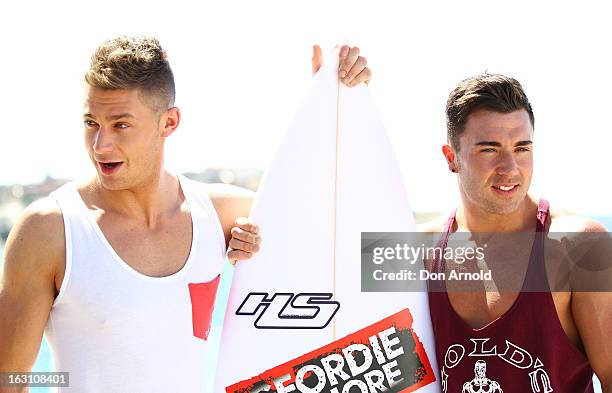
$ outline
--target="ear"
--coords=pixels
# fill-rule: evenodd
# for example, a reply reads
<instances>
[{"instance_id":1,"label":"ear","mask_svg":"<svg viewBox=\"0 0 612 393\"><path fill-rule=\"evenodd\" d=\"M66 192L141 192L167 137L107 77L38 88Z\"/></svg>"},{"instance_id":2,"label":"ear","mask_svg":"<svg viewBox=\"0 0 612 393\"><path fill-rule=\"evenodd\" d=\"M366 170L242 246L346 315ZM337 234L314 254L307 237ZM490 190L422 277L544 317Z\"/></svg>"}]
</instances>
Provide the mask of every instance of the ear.
<instances>
[{"instance_id":1,"label":"ear","mask_svg":"<svg viewBox=\"0 0 612 393\"><path fill-rule=\"evenodd\" d=\"M447 162L450 171L456 173L458 170L458 166L456 162L456 153L453 148L450 144L446 144L442 146L442 152Z\"/></svg>"},{"instance_id":2,"label":"ear","mask_svg":"<svg viewBox=\"0 0 612 393\"><path fill-rule=\"evenodd\" d=\"M161 137L167 137L171 135L175 131L179 124L181 116L179 108L175 107L171 107L161 116L160 123L162 128L162 132Z\"/></svg>"}]
</instances>

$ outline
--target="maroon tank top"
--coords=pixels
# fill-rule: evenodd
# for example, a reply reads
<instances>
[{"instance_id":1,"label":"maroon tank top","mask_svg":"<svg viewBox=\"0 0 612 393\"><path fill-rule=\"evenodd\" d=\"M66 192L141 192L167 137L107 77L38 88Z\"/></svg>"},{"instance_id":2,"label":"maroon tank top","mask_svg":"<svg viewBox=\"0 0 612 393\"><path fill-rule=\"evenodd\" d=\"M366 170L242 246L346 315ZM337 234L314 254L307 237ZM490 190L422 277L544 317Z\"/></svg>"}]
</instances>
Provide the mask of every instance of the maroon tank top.
<instances>
[{"instance_id":1,"label":"maroon tank top","mask_svg":"<svg viewBox=\"0 0 612 393\"><path fill-rule=\"evenodd\" d=\"M551 292L520 292L512 306L500 317L480 328L472 329L453 309L446 291L429 291L430 309L436 344L436 351L443 392L478 392L482 393L515 392L527 393L566 392L570 393L593 392L592 380L593 372L586 358L569 339L563 329L557 315ZM540 200L537 215L537 232L542 234L536 237L532 247L526 278L522 285L525 289L526 281L537 277L547 281L544 260L543 238L545 234L545 224L549 209L548 201ZM440 242L440 247L446 247L449 235L455 220L455 212L449 218ZM433 261L432 272L444 272L444 259Z\"/></svg>"}]
</instances>

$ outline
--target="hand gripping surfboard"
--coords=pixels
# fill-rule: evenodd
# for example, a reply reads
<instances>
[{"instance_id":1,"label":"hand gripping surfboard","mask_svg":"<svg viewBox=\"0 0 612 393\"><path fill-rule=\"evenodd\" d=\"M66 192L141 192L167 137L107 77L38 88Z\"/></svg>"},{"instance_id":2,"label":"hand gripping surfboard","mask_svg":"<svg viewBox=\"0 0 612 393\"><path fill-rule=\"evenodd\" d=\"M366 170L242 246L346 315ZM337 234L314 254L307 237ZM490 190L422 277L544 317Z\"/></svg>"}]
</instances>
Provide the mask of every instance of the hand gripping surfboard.
<instances>
[{"instance_id":1,"label":"hand gripping surfboard","mask_svg":"<svg viewBox=\"0 0 612 393\"><path fill-rule=\"evenodd\" d=\"M263 241L259 252L250 260L238 264L235 270L224 321L214 392L248 393L269 392L349 393L402 392L439 392L434 343L426 293L361 293L361 232L415 231L413 217L396 160L368 89L363 85L349 89L337 81L338 58L335 52L313 79L313 85L281 142L275 157L265 173L250 216L259 226Z\"/></svg>"}]
</instances>

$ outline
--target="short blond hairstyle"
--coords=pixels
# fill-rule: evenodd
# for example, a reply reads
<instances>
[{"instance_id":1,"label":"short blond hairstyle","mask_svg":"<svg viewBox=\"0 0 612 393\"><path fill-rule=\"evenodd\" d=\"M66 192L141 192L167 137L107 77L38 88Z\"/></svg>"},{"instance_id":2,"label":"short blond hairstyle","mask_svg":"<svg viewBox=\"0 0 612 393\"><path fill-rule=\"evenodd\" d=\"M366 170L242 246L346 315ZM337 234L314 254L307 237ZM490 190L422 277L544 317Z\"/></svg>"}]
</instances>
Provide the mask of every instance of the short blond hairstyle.
<instances>
[{"instance_id":1,"label":"short blond hairstyle","mask_svg":"<svg viewBox=\"0 0 612 393\"><path fill-rule=\"evenodd\" d=\"M173 106L175 97L175 87L173 74L168 61L167 55L156 38L140 36L136 37L121 36L104 42L97 48L92 56L90 67L85 76L86 83L93 87L104 89L139 89L141 94L141 99L155 111L160 113Z\"/></svg>"}]
</instances>

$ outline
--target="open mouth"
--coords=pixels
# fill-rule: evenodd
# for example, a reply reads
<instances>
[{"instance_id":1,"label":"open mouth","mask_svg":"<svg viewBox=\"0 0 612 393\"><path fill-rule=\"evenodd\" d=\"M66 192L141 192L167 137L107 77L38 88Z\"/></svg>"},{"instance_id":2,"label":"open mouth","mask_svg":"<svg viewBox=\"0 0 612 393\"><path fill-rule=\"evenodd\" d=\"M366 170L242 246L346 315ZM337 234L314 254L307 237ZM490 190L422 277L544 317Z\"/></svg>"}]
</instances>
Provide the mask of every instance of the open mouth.
<instances>
[{"instance_id":1,"label":"open mouth","mask_svg":"<svg viewBox=\"0 0 612 393\"><path fill-rule=\"evenodd\" d=\"M123 162L98 162L100 168L103 174L108 175L114 174L114 173L118 171L121 166L122 166Z\"/></svg>"}]
</instances>

